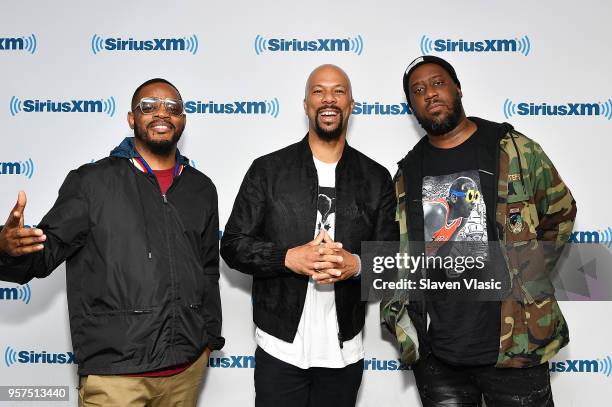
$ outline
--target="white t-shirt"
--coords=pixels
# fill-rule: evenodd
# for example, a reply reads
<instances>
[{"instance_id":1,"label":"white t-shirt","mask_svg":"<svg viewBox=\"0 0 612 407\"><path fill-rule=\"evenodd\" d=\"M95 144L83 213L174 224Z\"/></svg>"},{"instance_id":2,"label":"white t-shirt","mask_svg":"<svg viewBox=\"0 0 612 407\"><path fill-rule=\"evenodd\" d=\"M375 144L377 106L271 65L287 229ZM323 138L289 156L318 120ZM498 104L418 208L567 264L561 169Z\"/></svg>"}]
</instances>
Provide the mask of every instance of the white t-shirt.
<instances>
[{"instance_id":1,"label":"white t-shirt","mask_svg":"<svg viewBox=\"0 0 612 407\"><path fill-rule=\"evenodd\" d=\"M338 338L339 329L337 319L334 288L334 284L316 284L313 280L309 279L305 302L295 338L292 343L283 341L257 328L255 333L257 345L269 354L280 360L303 369L314 367L341 368L356 362L364 357L364 352L361 332L350 340L344 342L341 349ZM317 171L319 184L317 211L317 219L314 236L318 235L320 228L324 227L332 238L334 238L335 226L335 170L337 163L324 163L313 157Z\"/></svg>"}]
</instances>

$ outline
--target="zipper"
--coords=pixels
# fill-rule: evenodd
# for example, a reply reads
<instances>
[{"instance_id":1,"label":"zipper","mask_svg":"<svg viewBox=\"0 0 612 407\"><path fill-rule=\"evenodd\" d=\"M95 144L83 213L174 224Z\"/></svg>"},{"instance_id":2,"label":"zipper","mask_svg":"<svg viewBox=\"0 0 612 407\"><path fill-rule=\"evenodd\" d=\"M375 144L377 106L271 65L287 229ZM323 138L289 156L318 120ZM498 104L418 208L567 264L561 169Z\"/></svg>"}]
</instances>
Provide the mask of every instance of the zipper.
<instances>
[{"instance_id":1,"label":"zipper","mask_svg":"<svg viewBox=\"0 0 612 407\"><path fill-rule=\"evenodd\" d=\"M164 202L163 209L164 223L166 235L166 243L168 254L168 259L170 272L171 288L171 317L173 322L171 325L171 341L172 347L174 348L176 316L176 303L175 299L176 295L176 279L174 267L174 261L171 247L170 234L170 229L168 223L168 217L169 205L166 194L162 194L163 204ZM174 352L172 352L174 357Z\"/></svg>"},{"instance_id":2,"label":"zipper","mask_svg":"<svg viewBox=\"0 0 612 407\"><path fill-rule=\"evenodd\" d=\"M148 314L152 313L152 310L142 309L138 309L140 310L133 310L132 313L135 314Z\"/></svg>"}]
</instances>

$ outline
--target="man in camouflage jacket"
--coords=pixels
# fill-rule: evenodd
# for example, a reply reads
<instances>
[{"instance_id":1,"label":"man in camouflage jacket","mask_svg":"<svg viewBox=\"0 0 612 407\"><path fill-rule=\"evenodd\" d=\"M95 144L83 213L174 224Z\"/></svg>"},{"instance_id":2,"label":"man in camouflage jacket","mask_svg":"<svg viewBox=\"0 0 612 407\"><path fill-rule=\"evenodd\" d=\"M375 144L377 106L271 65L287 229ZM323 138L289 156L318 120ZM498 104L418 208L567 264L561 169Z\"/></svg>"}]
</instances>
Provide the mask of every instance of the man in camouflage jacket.
<instances>
[{"instance_id":1,"label":"man in camouflage jacket","mask_svg":"<svg viewBox=\"0 0 612 407\"><path fill-rule=\"evenodd\" d=\"M480 137L473 142L483 191L495 197L490 221L496 233L487 240L499 242L510 284L508 293L500 304L499 347L496 361L489 366L475 371L469 366L450 366L448 371L461 376L458 381L448 381L448 377L423 374L424 365L431 365L432 352L427 331L427 314L425 302L410 299L408 290L397 290L387 293L381 304L382 321L398 339L403 364L413 366L423 406L433 406L472 402L479 406L483 395L488 406L507 405L553 406L547 363L569 341L568 328L554 295L549 276L562 249L571 234L576 213L575 201L550 160L537 143L516 131L508 123L498 124L475 118L466 118L461 105L461 87L453 67L441 58L426 56L418 58L409 65L404 76L404 91L418 121L428 133L400 163L395 179L397 203L396 219L400 227L400 252L414 255L418 241L424 241L421 199L424 149L431 140L456 139L453 148L467 140L478 130L494 137ZM445 370L446 364L441 362L427 368L438 373ZM408 270L399 269L397 279L407 277ZM498 369L494 368L525 368L521 369Z\"/></svg>"}]
</instances>

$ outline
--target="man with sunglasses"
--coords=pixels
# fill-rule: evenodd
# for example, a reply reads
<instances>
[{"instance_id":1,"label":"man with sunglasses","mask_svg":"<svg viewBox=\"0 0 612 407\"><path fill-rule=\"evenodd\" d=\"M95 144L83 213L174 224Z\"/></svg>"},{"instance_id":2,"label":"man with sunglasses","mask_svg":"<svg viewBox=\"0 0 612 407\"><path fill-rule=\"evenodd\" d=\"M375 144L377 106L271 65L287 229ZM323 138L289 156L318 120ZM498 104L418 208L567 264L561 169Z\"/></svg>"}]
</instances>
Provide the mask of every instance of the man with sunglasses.
<instances>
[{"instance_id":1,"label":"man with sunglasses","mask_svg":"<svg viewBox=\"0 0 612 407\"><path fill-rule=\"evenodd\" d=\"M488 407L503 406L553 407L547 361L568 343L568 329L552 291L539 289L550 285L543 259L552 265L571 232L576 213L575 201L548 157L537 143L518 132L508 123L495 123L475 117L466 117L461 101L462 90L454 68L446 60L433 56L422 56L413 61L404 72L403 85L407 100L418 122L427 133L400 162L395 180L397 200L397 219L400 224L402 251L416 257L423 247L430 254L486 254L484 268L471 267L461 272L445 267L423 267L417 274L447 282L478 273L499 278L503 288L490 297L475 289L460 299L449 290L434 296L417 298L406 290L397 290L381 303L382 318L399 341L403 363L412 365L423 406L481 406L483 397ZM543 278L536 281L544 285L528 284L527 268ZM405 271L400 269L398 278L405 276Z\"/></svg>"},{"instance_id":2,"label":"man with sunglasses","mask_svg":"<svg viewBox=\"0 0 612 407\"><path fill-rule=\"evenodd\" d=\"M182 99L176 87L166 80L157 78L143 83L134 93L128 118L135 137L126 139L112 151L109 157L70 172L60 190L58 200L36 228L24 229L25 192L19 192L18 200L0 234L0 279L23 284L32 279L46 277L66 259L67 291L72 340L80 378L79 405L139 406L196 405L210 350L220 349L224 343L221 333L221 308L219 291L218 216L216 188L210 179L189 165L189 160L178 152L177 145L186 123Z\"/></svg>"}]
</instances>

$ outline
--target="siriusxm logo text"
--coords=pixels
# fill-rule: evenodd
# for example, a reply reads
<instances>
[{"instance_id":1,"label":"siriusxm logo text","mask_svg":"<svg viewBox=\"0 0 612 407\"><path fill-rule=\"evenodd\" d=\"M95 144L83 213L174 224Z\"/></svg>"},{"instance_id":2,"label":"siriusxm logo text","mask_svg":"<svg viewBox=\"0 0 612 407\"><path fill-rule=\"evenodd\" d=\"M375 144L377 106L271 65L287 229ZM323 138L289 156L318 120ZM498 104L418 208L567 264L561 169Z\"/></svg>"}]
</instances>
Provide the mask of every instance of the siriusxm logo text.
<instances>
[{"instance_id":1,"label":"siriusxm logo text","mask_svg":"<svg viewBox=\"0 0 612 407\"><path fill-rule=\"evenodd\" d=\"M173 51L186 52L195 55L199 47L199 41L195 34L189 37L169 38L136 39L132 38L125 39L121 37L112 37L104 38L94 33L91 40L91 49L94 55L104 51Z\"/></svg>"},{"instance_id":2,"label":"siriusxm logo text","mask_svg":"<svg viewBox=\"0 0 612 407\"><path fill-rule=\"evenodd\" d=\"M79 100L75 99L64 101L56 101L48 99L44 100L36 99L28 99L22 100L15 96L12 96L9 105L9 111L12 116L22 113L100 113L107 114L112 117L115 113L116 107L115 98L111 96L109 99L85 100Z\"/></svg>"},{"instance_id":3,"label":"siriusxm logo text","mask_svg":"<svg viewBox=\"0 0 612 407\"><path fill-rule=\"evenodd\" d=\"M406 115L413 114L407 103L391 104L385 104L378 102L355 102L352 112L353 115Z\"/></svg>"},{"instance_id":4,"label":"siriusxm logo text","mask_svg":"<svg viewBox=\"0 0 612 407\"><path fill-rule=\"evenodd\" d=\"M232 355L228 357L210 357L208 363L208 367L215 368L251 368L251 369L255 367L255 357L252 355Z\"/></svg>"},{"instance_id":5,"label":"siriusxm logo text","mask_svg":"<svg viewBox=\"0 0 612 407\"><path fill-rule=\"evenodd\" d=\"M72 352L54 353L45 351L39 352L32 350L25 350L17 351L9 346L5 350L4 357L6 366L9 367L17 363L22 364L76 364L78 363L75 356Z\"/></svg>"},{"instance_id":6,"label":"siriusxm logo text","mask_svg":"<svg viewBox=\"0 0 612 407\"><path fill-rule=\"evenodd\" d=\"M355 37L337 38L323 38L302 40L302 39L269 38L267 39L260 35L256 35L254 42L254 48L257 55L266 52L351 52L361 56L364 43L361 34Z\"/></svg>"},{"instance_id":7,"label":"siriusxm logo text","mask_svg":"<svg viewBox=\"0 0 612 407\"><path fill-rule=\"evenodd\" d=\"M427 55L433 52L451 52L474 53L493 52L520 53L526 56L531 52L531 42L528 35L520 38L500 39L488 39L469 41L462 39L457 40L446 38L431 39L425 35L422 35L420 43L421 51L423 55Z\"/></svg>"},{"instance_id":8,"label":"siriusxm logo text","mask_svg":"<svg viewBox=\"0 0 612 407\"><path fill-rule=\"evenodd\" d=\"M612 248L612 227L607 227L609 228L603 230L579 231L574 231L572 232L568 241L571 243L600 243Z\"/></svg>"},{"instance_id":9,"label":"siriusxm logo text","mask_svg":"<svg viewBox=\"0 0 612 407\"><path fill-rule=\"evenodd\" d=\"M208 363L208 367L213 368L224 368L251 369L255 367L255 357L252 355L230 355L226 357L210 357ZM382 360L375 358L370 359L364 359L364 370L379 371L395 371L406 370L401 364L399 359Z\"/></svg>"},{"instance_id":10,"label":"siriusxm logo text","mask_svg":"<svg viewBox=\"0 0 612 407\"><path fill-rule=\"evenodd\" d=\"M34 55L37 47L37 40L35 35L31 34L30 36L26 37L0 37L0 51L24 51Z\"/></svg>"},{"instance_id":11,"label":"siriusxm logo text","mask_svg":"<svg viewBox=\"0 0 612 407\"><path fill-rule=\"evenodd\" d=\"M31 158L24 161L4 162L0 162L0 175L24 175L26 178L31 179L34 173L35 168L34 163Z\"/></svg>"},{"instance_id":12,"label":"siriusxm logo text","mask_svg":"<svg viewBox=\"0 0 612 407\"><path fill-rule=\"evenodd\" d=\"M274 98L270 100L256 101L237 101L222 103L211 101L206 102L189 100L185 102L185 110L187 113L231 115L236 114L270 115L277 118L280 110L280 104L278 98Z\"/></svg>"},{"instance_id":13,"label":"siriusxm logo text","mask_svg":"<svg viewBox=\"0 0 612 407\"><path fill-rule=\"evenodd\" d=\"M376 358L372 358L370 359L364 359L364 370L381 371L390 371L409 370L406 368L402 367L400 359L380 360Z\"/></svg>"},{"instance_id":14,"label":"siriusxm logo text","mask_svg":"<svg viewBox=\"0 0 612 407\"><path fill-rule=\"evenodd\" d=\"M0 301L20 301L29 304L31 297L31 289L28 283L15 287L0 287Z\"/></svg>"},{"instance_id":15,"label":"siriusxm logo text","mask_svg":"<svg viewBox=\"0 0 612 407\"><path fill-rule=\"evenodd\" d=\"M515 103L509 99L505 99L503 107L504 116L508 119L514 115L523 116L600 116L612 121L612 98L602 103L598 102L587 103L573 102L559 104L555 104L528 102L523 102Z\"/></svg>"},{"instance_id":16,"label":"siriusxm logo text","mask_svg":"<svg viewBox=\"0 0 612 407\"><path fill-rule=\"evenodd\" d=\"M556 361L549 362L549 371L555 373L600 373L607 377L612 376L612 357L607 356L601 359L595 359L591 360L583 359Z\"/></svg>"}]
</instances>

